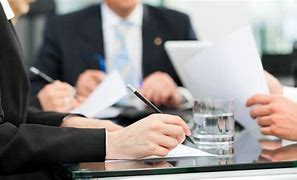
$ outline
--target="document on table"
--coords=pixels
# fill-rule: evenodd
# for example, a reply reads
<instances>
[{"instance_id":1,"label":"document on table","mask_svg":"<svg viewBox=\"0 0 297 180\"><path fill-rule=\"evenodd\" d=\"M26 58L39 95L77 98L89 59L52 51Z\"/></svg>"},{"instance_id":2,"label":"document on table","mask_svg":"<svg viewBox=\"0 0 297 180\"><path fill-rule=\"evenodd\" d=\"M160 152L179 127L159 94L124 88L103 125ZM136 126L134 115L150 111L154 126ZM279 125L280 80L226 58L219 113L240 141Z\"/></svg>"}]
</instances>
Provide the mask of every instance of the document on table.
<instances>
[{"instance_id":1,"label":"document on table","mask_svg":"<svg viewBox=\"0 0 297 180\"><path fill-rule=\"evenodd\" d=\"M245 106L247 99L256 94L267 94L269 93L260 58L257 50L252 31L250 27L245 27L216 43L211 47L203 51L198 53L184 66L187 74L188 80L194 82L191 87L188 87L190 91L194 94L196 99L214 98L215 99L234 99L234 114L237 121L246 128L252 128L250 129L258 128L257 124L250 116L250 109Z\"/></svg>"},{"instance_id":2,"label":"document on table","mask_svg":"<svg viewBox=\"0 0 297 180\"><path fill-rule=\"evenodd\" d=\"M218 155L211 154L203 151L199 149L190 147L185 145L179 144L181 145L179 145L168 153L168 155L164 157L156 156L150 156L142 159L146 160L153 159L171 158L188 157L206 157L204 156L214 157ZM105 162L114 162L121 161L125 161L128 159L119 159L117 160L108 160Z\"/></svg>"},{"instance_id":3,"label":"document on table","mask_svg":"<svg viewBox=\"0 0 297 180\"><path fill-rule=\"evenodd\" d=\"M154 156L150 156L143 159L150 159L167 158L186 157L193 157L210 156L216 156L218 155L211 154L203 151L199 149L190 147L182 144L179 145L168 153L168 155L164 157Z\"/></svg>"},{"instance_id":4,"label":"document on table","mask_svg":"<svg viewBox=\"0 0 297 180\"><path fill-rule=\"evenodd\" d=\"M91 94L85 101L83 104L82 104L77 108L72 111L72 113L76 113L81 114L87 117L98 117L95 115L102 113L103 110L113 105L119 101L128 94L127 93L126 87L118 71L113 71L105 78L103 82L99 84Z\"/></svg>"}]
</instances>

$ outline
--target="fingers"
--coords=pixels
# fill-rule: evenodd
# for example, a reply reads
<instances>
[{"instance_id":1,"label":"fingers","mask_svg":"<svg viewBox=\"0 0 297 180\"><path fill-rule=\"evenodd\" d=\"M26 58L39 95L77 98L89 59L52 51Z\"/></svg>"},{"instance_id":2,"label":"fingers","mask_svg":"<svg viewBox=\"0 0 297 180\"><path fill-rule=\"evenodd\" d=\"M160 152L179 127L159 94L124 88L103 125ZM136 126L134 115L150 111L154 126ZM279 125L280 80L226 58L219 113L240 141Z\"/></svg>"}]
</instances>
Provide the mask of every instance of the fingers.
<instances>
[{"instance_id":1,"label":"fingers","mask_svg":"<svg viewBox=\"0 0 297 180\"><path fill-rule=\"evenodd\" d=\"M156 145L156 148L155 146L154 151L152 151L151 155L159 156L163 157L167 155L168 154L170 150L164 147Z\"/></svg>"},{"instance_id":2,"label":"fingers","mask_svg":"<svg viewBox=\"0 0 297 180\"><path fill-rule=\"evenodd\" d=\"M101 83L102 81L105 77L105 73L102 72L97 70L87 70L88 76L94 80L98 83Z\"/></svg>"},{"instance_id":3,"label":"fingers","mask_svg":"<svg viewBox=\"0 0 297 180\"><path fill-rule=\"evenodd\" d=\"M156 140L156 143L160 146L164 147L169 150L170 150L176 147L180 142L178 142L178 140L174 138L164 135L159 135L155 137L151 137L154 139L152 140Z\"/></svg>"},{"instance_id":4,"label":"fingers","mask_svg":"<svg viewBox=\"0 0 297 180\"><path fill-rule=\"evenodd\" d=\"M182 127L186 135L191 135L191 134L190 130L188 126L180 117L171 115L166 115L162 114L164 115L155 115L157 119L159 119L163 121L163 122L167 124L178 125Z\"/></svg>"},{"instance_id":5,"label":"fingers","mask_svg":"<svg viewBox=\"0 0 297 180\"><path fill-rule=\"evenodd\" d=\"M182 126L176 125L167 124L162 127L161 128L161 132L165 135L172 137L174 137L178 142L179 143L183 142L185 138L185 134L184 130Z\"/></svg>"},{"instance_id":6,"label":"fingers","mask_svg":"<svg viewBox=\"0 0 297 180\"><path fill-rule=\"evenodd\" d=\"M154 104L158 106L162 105L171 106L171 105L169 100L173 97L177 97L176 95L177 91L177 87L175 83L171 77L166 73L160 72L156 72L150 75L144 80L142 90L141 88L141 93L149 100L153 102Z\"/></svg>"},{"instance_id":7,"label":"fingers","mask_svg":"<svg viewBox=\"0 0 297 180\"><path fill-rule=\"evenodd\" d=\"M256 119L257 117L266 116L270 115L271 113L271 109L269 105L264 105L260 106L257 106L251 110L250 114L252 118Z\"/></svg>"},{"instance_id":8,"label":"fingers","mask_svg":"<svg viewBox=\"0 0 297 180\"><path fill-rule=\"evenodd\" d=\"M247 106L249 107L254 105L257 104L266 105L272 102L273 98L273 96L269 95L264 95L258 94L260 95L256 95L252 97L247 100L246 105Z\"/></svg>"},{"instance_id":9,"label":"fingers","mask_svg":"<svg viewBox=\"0 0 297 180\"><path fill-rule=\"evenodd\" d=\"M271 128L271 126L267 126L269 127L262 127L260 130L260 132L264 135L273 135Z\"/></svg>"},{"instance_id":10,"label":"fingers","mask_svg":"<svg viewBox=\"0 0 297 180\"><path fill-rule=\"evenodd\" d=\"M97 86L99 84L103 81L105 77L105 73L102 72L97 70L87 70L81 74L80 75L77 81L76 85L78 93L83 96L88 96Z\"/></svg>"},{"instance_id":11,"label":"fingers","mask_svg":"<svg viewBox=\"0 0 297 180\"><path fill-rule=\"evenodd\" d=\"M262 127L270 126L272 124L271 120L271 116L263 116L265 117L261 117L257 119L257 123Z\"/></svg>"},{"instance_id":12,"label":"fingers","mask_svg":"<svg viewBox=\"0 0 297 180\"><path fill-rule=\"evenodd\" d=\"M154 92L154 88L145 88L145 85L141 90L141 92L144 96L145 97L149 100L152 101L155 93Z\"/></svg>"}]
</instances>

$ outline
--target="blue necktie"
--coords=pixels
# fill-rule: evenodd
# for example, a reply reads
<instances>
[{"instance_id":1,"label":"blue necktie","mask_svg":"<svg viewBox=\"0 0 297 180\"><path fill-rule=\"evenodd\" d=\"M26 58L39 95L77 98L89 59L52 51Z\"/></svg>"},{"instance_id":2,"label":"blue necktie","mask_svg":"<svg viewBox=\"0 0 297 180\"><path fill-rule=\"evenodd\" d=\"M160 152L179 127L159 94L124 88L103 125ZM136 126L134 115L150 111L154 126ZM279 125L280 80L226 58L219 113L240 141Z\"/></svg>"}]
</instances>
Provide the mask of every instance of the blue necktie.
<instances>
[{"instance_id":1,"label":"blue necktie","mask_svg":"<svg viewBox=\"0 0 297 180\"><path fill-rule=\"evenodd\" d=\"M117 49L116 47L113 56L112 54L110 65L110 69L113 70L118 70L126 84L130 84L137 88L141 87L140 86L141 81L136 72L135 65L129 56L127 45L127 35L132 25L131 23L125 20L122 20L115 28L115 36L118 43L117 44ZM133 106L134 106L137 99L134 95L128 95L126 98L119 102L120 105Z\"/></svg>"}]
</instances>

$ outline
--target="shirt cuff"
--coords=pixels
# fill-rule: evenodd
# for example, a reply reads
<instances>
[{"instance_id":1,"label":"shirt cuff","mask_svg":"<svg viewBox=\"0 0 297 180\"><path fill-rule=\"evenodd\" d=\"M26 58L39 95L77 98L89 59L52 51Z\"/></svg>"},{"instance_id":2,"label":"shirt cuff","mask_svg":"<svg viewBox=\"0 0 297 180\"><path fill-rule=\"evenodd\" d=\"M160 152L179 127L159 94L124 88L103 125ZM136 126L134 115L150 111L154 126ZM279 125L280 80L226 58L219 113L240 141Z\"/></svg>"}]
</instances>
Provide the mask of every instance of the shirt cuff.
<instances>
[{"instance_id":1,"label":"shirt cuff","mask_svg":"<svg viewBox=\"0 0 297 180\"><path fill-rule=\"evenodd\" d=\"M283 96L291 100L296 101L297 101L297 88L293 87L283 86Z\"/></svg>"},{"instance_id":2,"label":"shirt cuff","mask_svg":"<svg viewBox=\"0 0 297 180\"><path fill-rule=\"evenodd\" d=\"M194 97L192 95L186 88L182 87L178 87L178 91L179 93L182 97L182 102L179 108L182 109L192 108L194 100Z\"/></svg>"}]
</instances>

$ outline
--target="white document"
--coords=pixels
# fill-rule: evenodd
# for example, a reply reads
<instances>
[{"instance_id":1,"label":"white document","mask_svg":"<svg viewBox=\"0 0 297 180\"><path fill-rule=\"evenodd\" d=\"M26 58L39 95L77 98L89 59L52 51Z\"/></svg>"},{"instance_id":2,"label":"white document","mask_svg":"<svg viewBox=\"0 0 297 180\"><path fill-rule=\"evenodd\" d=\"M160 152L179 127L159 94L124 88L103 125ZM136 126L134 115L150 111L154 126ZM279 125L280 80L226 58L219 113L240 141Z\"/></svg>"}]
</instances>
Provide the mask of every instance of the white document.
<instances>
[{"instance_id":1,"label":"white document","mask_svg":"<svg viewBox=\"0 0 297 180\"><path fill-rule=\"evenodd\" d=\"M168 155L164 157L156 156L150 156L142 159L146 160L153 159L171 158L188 157L206 157L204 156L213 157L218 155L211 154L203 151L199 149L190 147L182 144L179 145L168 153ZM117 160L106 160L106 162L115 162L122 161L126 161L129 159L119 159Z\"/></svg>"},{"instance_id":2,"label":"white document","mask_svg":"<svg viewBox=\"0 0 297 180\"><path fill-rule=\"evenodd\" d=\"M105 109L103 110L105 111L102 111L97 114L96 113L96 118L103 119L107 119L114 118L121 114L123 112L123 108L115 107L109 107Z\"/></svg>"},{"instance_id":3,"label":"white document","mask_svg":"<svg viewBox=\"0 0 297 180\"><path fill-rule=\"evenodd\" d=\"M72 113L76 113L81 114L87 117L96 117L96 115L100 113L105 109L113 105L119 101L128 94L127 93L126 87L118 71L113 71L105 78L103 82L99 84L96 88L86 100L86 101L77 108L72 111Z\"/></svg>"},{"instance_id":4,"label":"white document","mask_svg":"<svg viewBox=\"0 0 297 180\"><path fill-rule=\"evenodd\" d=\"M208 48L201 52L199 52L190 60L185 65L185 69L188 77L186 84L190 85L189 89L195 97L197 99L213 98L216 99L234 99L234 114L237 121L246 128L250 129L258 128L257 124L250 116L250 109L245 106L247 99L256 94L267 94L269 93L263 70L262 64L259 56L253 36L252 31L250 27L245 27L216 43L212 47Z\"/></svg>"},{"instance_id":5,"label":"white document","mask_svg":"<svg viewBox=\"0 0 297 180\"><path fill-rule=\"evenodd\" d=\"M182 144L181 144L169 152L167 156L163 157L155 156L151 156L143 159L152 159L165 158L169 158L186 157L194 157L211 156L216 156L218 155L211 154L203 151L199 149L190 147Z\"/></svg>"}]
</instances>

